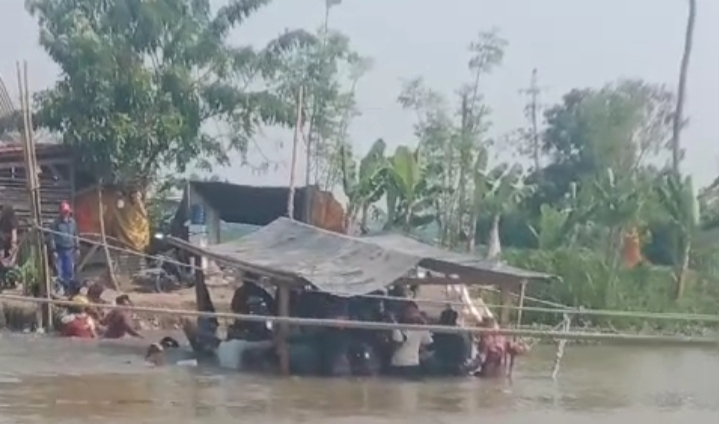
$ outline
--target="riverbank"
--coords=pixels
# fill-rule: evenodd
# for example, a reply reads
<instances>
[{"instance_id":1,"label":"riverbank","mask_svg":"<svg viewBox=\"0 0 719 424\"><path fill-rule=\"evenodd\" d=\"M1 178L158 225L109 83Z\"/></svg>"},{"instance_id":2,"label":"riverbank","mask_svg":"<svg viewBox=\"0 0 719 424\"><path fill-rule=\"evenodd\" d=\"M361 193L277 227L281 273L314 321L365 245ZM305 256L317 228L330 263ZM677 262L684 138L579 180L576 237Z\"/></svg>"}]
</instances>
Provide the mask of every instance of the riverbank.
<instances>
[{"instance_id":1,"label":"riverbank","mask_svg":"<svg viewBox=\"0 0 719 424\"><path fill-rule=\"evenodd\" d=\"M642 325L598 327L589 325L573 325L571 331L609 334L654 335L685 337L714 337L719 340L718 326L702 325L684 322L669 321L653 322L645 321ZM140 287L132 287L127 293L136 306L180 310L196 310L195 293L193 288L185 288L168 293L150 293ZM39 305L13 300L0 300L0 329L5 328L16 331L31 331L38 326ZM139 330L146 331L151 330L174 331L182 328L183 316L161 315L150 313L135 313L134 318ZM230 285L210 287L214 307L219 312L230 312L230 305L234 292ZM558 331L554 326L529 323L521 328L542 331ZM104 300L111 301L120 293L108 288L103 295ZM598 344L600 342L575 340L568 343L572 344ZM553 339L543 339L535 341L541 344L554 343ZM23 295L20 291L6 291L2 294Z\"/></svg>"},{"instance_id":2,"label":"riverbank","mask_svg":"<svg viewBox=\"0 0 719 424\"><path fill-rule=\"evenodd\" d=\"M152 293L145 291L138 287L132 287L126 292L135 306L181 310L196 310L195 293L193 288L184 288L168 293ZM30 331L37 327L39 320L39 306L34 303L25 302L14 300L0 300L0 329L5 328L15 331ZM140 330L174 330L182 328L183 316L161 315L146 313L137 313L133 316ZM215 308L219 312L230 312L230 304L234 291L230 286L211 287L211 294ZM102 298L109 302L114 300L120 293L109 288L103 294ZM3 291L3 294L19 296L23 295L21 290Z\"/></svg>"}]
</instances>

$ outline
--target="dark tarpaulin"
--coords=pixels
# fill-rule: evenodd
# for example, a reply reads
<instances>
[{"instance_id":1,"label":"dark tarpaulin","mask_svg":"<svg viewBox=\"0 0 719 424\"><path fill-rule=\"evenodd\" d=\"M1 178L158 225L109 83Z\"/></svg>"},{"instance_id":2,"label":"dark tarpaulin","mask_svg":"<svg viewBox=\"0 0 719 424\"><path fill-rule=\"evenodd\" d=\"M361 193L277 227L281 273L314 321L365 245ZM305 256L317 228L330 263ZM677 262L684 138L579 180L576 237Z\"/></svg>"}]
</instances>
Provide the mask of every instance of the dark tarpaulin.
<instances>
[{"instance_id":1,"label":"dark tarpaulin","mask_svg":"<svg viewBox=\"0 0 719 424\"><path fill-rule=\"evenodd\" d=\"M235 242L220 244L201 249L228 264L251 266L257 269L270 271L285 276L303 279L323 291L341 295L352 295L365 294L387 287L408 274L418 266L439 272L485 276L489 280L499 277L510 278L515 280L552 278L548 275L527 271L501 264L480 260L470 255L451 252L431 246L401 235L389 235L361 238L357 238L334 233L285 218L279 218L267 226Z\"/></svg>"}]
</instances>

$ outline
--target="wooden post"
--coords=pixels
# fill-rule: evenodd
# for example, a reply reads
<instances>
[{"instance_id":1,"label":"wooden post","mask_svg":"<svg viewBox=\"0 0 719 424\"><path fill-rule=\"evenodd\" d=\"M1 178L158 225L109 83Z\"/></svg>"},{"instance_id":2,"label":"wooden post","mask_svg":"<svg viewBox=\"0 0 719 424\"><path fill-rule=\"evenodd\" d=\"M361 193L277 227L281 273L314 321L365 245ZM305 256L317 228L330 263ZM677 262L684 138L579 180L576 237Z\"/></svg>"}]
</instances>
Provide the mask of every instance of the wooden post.
<instances>
[{"instance_id":1,"label":"wooden post","mask_svg":"<svg viewBox=\"0 0 719 424\"><path fill-rule=\"evenodd\" d=\"M29 97L27 62L24 63L22 74L19 63L16 62L20 102L23 115L23 151L25 159L26 179L30 202L32 229L32 239L35 243L39 257L37 265L41 276L39 283L41 296L50 299L52 291L46 244L44 240L44 235L39 229L42 224L41 207L38 176L39 172L37 165ZM47 303L41 307L41 327L50 331L53 325L51 304Z\"/></svg>"},{"instance_id":2,"label":"wooden post","mask_svg":"<svg viewBox=\"0 0 719 424\"><path fill-rule=\"evenodd\" d=\"M113 289L119 292L120 288L114 272L114 264L109 250L107 241L104 216L105 208L102 195L103 184L101 179L97 187L98 199L98 213L101 237L101 241L107 266L109 280L113 287Z\"/></svg>"},{"instance_id":3,"label":"wooden post","mask_svg":"<svg viewBox=\"0 0 719 424\"><path fill-rule=\"evenodd\" d=\"M525 296L527 281L523 280L520 284L520 290L518 303L517 318L517 323L516 325L518 329L521 326Z\"/></svg>"},{"instance_id":4,"label":"wooden post","mask_svg":"<svg viewBox=\"0 0 719 424\"><path fill-rule=\"evenodd\" d=\"M287 340L289 333L289 326L286 322L279 325L276 341L277 351L279 358L280 366L280 370L283 375L290 375L290 363L289 350ZM290 291L288 284L284 283L279 286L277 291L278 303L278 316L283 317L289 317L290 313L289 309Z\"/></svg>"},{"instance_id":5,"label":"wooden post","mask_svg":"<svg viewBox=\"0 0 719 424\"><path fill-rule=\"evenodd\" d=\"M295 173L297 153L297 146L302 124L303 87L300 87L298 94L295 131L294 132L293 143L290 172L289 190L287 212L289 219L294 220L294 210L295 188Z\"/></svg>"},{"instance_id":6,"label":"wooden post","mask_svg":"<svg viewBox=\"0 0 719 424\"><path fill-rule=\"evenodd\" d=\"M499 316L499 323L502 327L510 323L510 319L511 313L510 309L505 306L511 305L511 292L510 287L503 283L500 287L500 294L502 309Z\"/></svg>"}]
</instances>

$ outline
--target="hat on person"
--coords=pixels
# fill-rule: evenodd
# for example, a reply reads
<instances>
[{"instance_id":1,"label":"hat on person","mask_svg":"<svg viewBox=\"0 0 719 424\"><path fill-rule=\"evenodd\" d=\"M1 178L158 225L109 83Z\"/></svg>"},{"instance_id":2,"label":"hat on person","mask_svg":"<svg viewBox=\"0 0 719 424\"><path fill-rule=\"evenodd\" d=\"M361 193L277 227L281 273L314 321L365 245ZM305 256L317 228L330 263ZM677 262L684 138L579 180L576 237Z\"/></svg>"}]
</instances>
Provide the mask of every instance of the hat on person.
<instances>
[{"instance_id":1,"label":"hat on person","mask_svg":"<svg viewBox=\"0 0 719 424\"><path fill-rule=\"evenodd\" d=\"M59 211L60 209L60 213L67 214L71 213L72 211L70 204L66 201L62 201L60 204Z\"/></svg>"}]
</instances>

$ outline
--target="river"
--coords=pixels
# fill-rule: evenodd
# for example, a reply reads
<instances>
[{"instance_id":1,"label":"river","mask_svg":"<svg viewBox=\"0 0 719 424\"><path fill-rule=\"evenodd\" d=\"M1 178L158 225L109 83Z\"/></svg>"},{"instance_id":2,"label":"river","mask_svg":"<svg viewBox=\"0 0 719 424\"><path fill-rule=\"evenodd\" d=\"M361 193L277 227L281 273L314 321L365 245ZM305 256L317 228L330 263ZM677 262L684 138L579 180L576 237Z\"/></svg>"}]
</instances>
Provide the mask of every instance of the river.
<instances>
[{"instance_id":1,"label":"river","mask_svg":"<svg viewBox=\"0 0 719 424\"><path fill-rule=\"evenodd\" d=\"M50 337L0 333L0 423L156 423L160 424L197 423L256 423L375 424L409 422L414 423L475 423L479 422L551 424L626 423L719 423L719 354L718 350L670 347L567 346L557 382L549 379L554 353L552 346L538 347L519 362L513 381L491 381L475 379L408 382L375 379L361 380L283 378L220 372L215 369L178 367L149 368L142 360L143 344L130 342L122 344L64 340Z\"/></svg>"}]
</instances>

